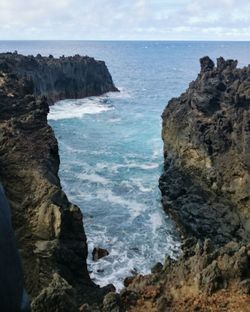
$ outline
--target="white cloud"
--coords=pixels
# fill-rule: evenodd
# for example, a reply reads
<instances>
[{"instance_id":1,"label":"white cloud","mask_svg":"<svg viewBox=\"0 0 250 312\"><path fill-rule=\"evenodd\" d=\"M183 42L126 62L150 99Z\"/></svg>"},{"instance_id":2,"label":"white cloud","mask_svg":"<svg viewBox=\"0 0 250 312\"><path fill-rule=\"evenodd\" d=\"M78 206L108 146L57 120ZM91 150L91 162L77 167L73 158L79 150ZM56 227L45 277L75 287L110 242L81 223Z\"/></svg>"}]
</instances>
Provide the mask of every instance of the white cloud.
<instances>
[{"instance_id":1,"label":"white cloud","mask_svg":"<svg viewBox=\"0 0 250 312\"><path fill-rule=\"evenodd\" d=\"M0 0L0 14L1 22L12 23L15 19L19 23L25 24L29 24L31 22L39 22L43 19L47 17L53 17L53 15L57 16L61 12L68 9L74 1L70 0L62 0L58 1L44 0L35 1L29 0L21 1L23 0Z\"/></svg>"},{"instance_id":2,"label":"white cloud","mask_svg":"<svg viewBox=\"0 0 250 312\"><path fill-rule=\"evenodd\" d=\"M0 18L1 22L0 39L193 39L233 39L250 40L250 34L247 30L250 26L250 0L212 0L206 1L198 0L93 0L88 2L81 0L62 0L58 1L46 0L0 0Z\"/></svg>"}]
</instances>

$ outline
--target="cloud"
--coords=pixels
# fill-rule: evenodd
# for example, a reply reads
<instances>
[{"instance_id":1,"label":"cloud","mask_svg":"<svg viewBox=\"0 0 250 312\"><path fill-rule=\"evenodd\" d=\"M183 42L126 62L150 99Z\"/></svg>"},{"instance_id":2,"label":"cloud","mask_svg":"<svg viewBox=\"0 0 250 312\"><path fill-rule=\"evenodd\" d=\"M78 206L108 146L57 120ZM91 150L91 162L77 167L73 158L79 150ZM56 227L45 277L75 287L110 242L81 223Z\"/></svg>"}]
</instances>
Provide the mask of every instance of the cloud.
<instances>
[{"instance_id":1,"label":"cloud","mask_svg":"<svg viewBox=\"0 0 250 312\"><path fill-rule=\"evenodd\" d=\"M50 18L54 16L58 16L58 13L62 12L70 7L73 1L71 0L61 0L57 2L48 0L41 0L37 1L27 0L23 1L19 0L1 0L0 5L0 12L1 22L9 24L16 22L16 23L25 25L29 25L30 22L42 22L46 16Z\"/></svg>"},{"instance_id":2,"label":"cloud","mask_svg":"<svg viewBox=\"0 0 250 312\"><path fill-rule=\"evenodd\" d=\"M221 39L236 40L250 40L250 4L248 0L212 0L206 1L194 0L94 0L86 2L82 0L62 0L58 1L44 0L0 0L0 18L1 22L0 39L136 39L145 39L166 40L170 39L203 40Z\"/></svg>"}]
</instances>

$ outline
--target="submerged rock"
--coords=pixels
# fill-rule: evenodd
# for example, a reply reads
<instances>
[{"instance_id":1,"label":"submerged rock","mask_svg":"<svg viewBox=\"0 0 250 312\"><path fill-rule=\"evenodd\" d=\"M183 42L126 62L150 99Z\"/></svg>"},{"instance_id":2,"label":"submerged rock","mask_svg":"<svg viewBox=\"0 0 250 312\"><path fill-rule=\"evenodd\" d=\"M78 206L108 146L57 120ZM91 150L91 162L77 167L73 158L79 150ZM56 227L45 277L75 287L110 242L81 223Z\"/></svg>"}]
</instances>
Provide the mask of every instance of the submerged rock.
<instances>
[{"instance_id":1,"label":"submerged rock","mask_svg":"<svg viewBox=\"0 0 250 312\"><path fill-rule=\"evenodd\" d=\"M155 264L151 269L151 273L157 273L162 272L160 271L164 268L163 267L162 263L159 262Z\"/></svg>"},{"instance_id":2,"label":"submerged rock","mask_svg":"<svg viewBox=\"0 0 250 312\"><path fill-rule=\"evenodd\" d=\"M123 282L124 286L127 287L131 284L135 277L136 276L129 276L125 278Z\"/></svg>"},{"instance_id":3,"label":"submerged rock","mask_svg":"<svg viewBox=\"0 0 250 312\"><path fill-rule=\"evenodd\" d=\"M92 257L93 261L96 261L104 257L109 255L109 252L105 249L99 247L95 247L92 252Z\"/></svg>"}]
</instances>

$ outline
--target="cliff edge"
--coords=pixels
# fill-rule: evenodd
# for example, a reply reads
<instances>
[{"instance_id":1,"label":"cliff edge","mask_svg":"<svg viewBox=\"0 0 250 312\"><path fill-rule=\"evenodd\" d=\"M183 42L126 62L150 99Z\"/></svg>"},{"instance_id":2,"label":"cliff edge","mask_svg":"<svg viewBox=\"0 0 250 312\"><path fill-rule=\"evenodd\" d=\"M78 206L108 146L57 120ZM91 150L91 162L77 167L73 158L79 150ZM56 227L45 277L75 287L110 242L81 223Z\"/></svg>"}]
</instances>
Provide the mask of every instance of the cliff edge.
<instances>
[{"instance_id":1,"label":"cliff edge","mask_svg":"<svg viewBox=\"0 0 250 312\"><path fill-rule=\"evenodd\" d=\"M96 96L101 95L107 92L118 91L113 82L110 74L106 66L105 62L96 60L92 57L76 55L74 56L55 58L51 55L48 57L43 57L39 54L35 57L31 55L29 56L25 56L15 53L0 53L0 71L15 73L18 77L23 78L25 77L32 87L34 96L46 96L49 104L53 104L56 101L64 99L72 99L83 98L89 96Z\"/></svg>"},{"instance_id":2,"label":"cliff edge","mask_svg":"<svg viewBox=\"0 0 250 312\"><path fill-rule=\"evenodd\" d=\"M61 187L58 175L59 164L58 145L52 129L47 122L47 115L49 111L49 104L47 98L42 95L48 96L50 103L55 100L70 97L76 98L89 95L98 95L104 92L117 90L104 63L86 57L58 58L27 57L17 54L0 54L0 178L11 206L12 214L12 222L16 235L24 272L25 286L32 301L32 311L77 311L80 304L87 302L91 303L100 301L106 289L101 289L90 280L86 265L87 251L86 237L84 233L81 211L78 207L69 202ZM75 88L71 89L72 84Z\"/></svg>"},{"instance_id":3,"label":"cliff edge","mask_svg":"<svg viewBox=\"0 0 250 312\"><path fill-rule=\"evenodd\" d=\"M225 243L231 240L242 241L249 241L250 237L250 66L240 69L236 68L237 61L218 58L216 67L211 59L204 57L201 61L201 70L196 80L192 82L186 92L179 97L171 100L168 104L162 116L163 120L162 136L164 143L165 169L160 181L160 188L162 192L164 209L171 214L181 227L184 233L188 236L192 235L200 239L209 238L218 245Z\"/></svg>"}]
</instances>

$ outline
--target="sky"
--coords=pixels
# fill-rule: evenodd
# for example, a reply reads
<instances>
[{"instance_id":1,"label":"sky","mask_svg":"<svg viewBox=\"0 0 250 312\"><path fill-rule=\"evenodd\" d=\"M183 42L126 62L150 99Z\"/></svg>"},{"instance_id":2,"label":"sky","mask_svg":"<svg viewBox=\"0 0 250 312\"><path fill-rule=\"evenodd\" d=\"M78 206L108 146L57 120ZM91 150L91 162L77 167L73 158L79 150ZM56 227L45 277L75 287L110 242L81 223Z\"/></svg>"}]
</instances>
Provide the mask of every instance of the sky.
<instances>
[{"instance_id":1,"label":"sky","mask_svg":"<svg viewBox=\"0 0 250 312\"><path fill-rule=\"evenodd\" d=\"M250 40L250 0L87 0L0 0L0 40L44 40L48 39L55 40L170 40Z\"/></svg>"}]
</instances>

